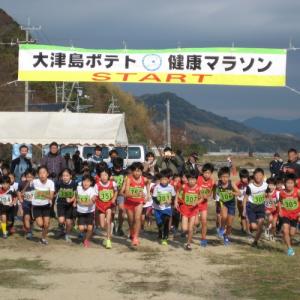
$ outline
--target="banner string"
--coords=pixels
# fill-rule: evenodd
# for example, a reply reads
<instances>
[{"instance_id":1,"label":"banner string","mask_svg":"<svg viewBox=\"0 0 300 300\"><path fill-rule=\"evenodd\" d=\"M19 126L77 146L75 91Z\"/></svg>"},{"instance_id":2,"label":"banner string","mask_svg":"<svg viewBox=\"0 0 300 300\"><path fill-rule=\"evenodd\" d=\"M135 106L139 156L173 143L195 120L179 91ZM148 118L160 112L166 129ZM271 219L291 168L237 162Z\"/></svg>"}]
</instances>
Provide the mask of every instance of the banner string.
<instances>
[{"instance_id":1,"label":"banner string","mask_svg":"<svg viewBox=\"0 0 300 300\"><path fill-rule=\"evenodd\" d=\"M285 85L285 89L286 88L291 91L299 95L300 95L300 91L293 88L287 85Z\"/></svg>"}]
</instances>

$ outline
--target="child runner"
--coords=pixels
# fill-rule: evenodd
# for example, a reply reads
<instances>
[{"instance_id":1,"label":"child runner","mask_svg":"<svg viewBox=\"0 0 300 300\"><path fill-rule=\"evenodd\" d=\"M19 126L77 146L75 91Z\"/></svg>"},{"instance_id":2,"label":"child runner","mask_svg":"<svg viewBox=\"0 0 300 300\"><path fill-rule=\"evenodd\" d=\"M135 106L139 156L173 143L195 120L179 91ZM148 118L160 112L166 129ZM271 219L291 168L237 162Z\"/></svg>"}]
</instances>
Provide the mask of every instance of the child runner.
<instances>
[{"instance_id":1,"label":"child runner","mask_svg":"<svg viewBox=\"0 0 300 300\"><path fill-rule=\"evenodd\" d=\"M4 239L8 238L8 232L12 225L12 223L11 216L14 215L14 203L16 203L16 194L10 189L11 183L9 176L3 176L2 178L0 192L0 209L1 223L1 227Z\"/></svg>"},{"instance_id":2,"label":"child runner","mask_svg":"<svg viewBox=\"0 0 300 300\"><path fill-rule=\"evenodd\" d=\"M107 249L112 249L111 236L112 232L111 228L112 222L112 214L115 207L115 204L118 192L117 184L114 180L110 180L111 176L111 171L108 169L103 169L98 171L99 176L99 180L95 186L95 192L99 195L96 199L96 206L99 213L99 222L102 229L106 228L106 239L104 239L103 244Z\"/></svg>"},{"instance_id":3,"label":"child runner","mask_svg":"<svg viewBox=\"0 0 300 300\"><path fill-rule=\"evenodd\" d=\"M278 218L279 208L278 209L279 196L280 192L276 191L276 182L275 178L272 177L267 179L267 181L268 187L266 191L265 210L267 221L267 225L265 229L265 236L271 241L275 241L276 227L277 222Z\"/></svg>"},{"instance_id":4,"label":"child runner","mask_svg":"<svg viewBox=\"0 0 300 300\"><path fill-rule=\"evenodd\" d=\"M123 166L124 162L122 158L118 157L116 157L113 161L112 175L112 179L116 182L118 190L117 202L118 210L118 223L117 234L120 236L124 236L123 227L125 209L124 206L124 192L125 184L124 186L126 172L123 170Z\"/></svg>"},{"instance_id":5,"label":"child runner","mask_svg":"<svg viewBox=\"0 0 300 300\"><path fill-rule=\"evenodd\" d=\"M180 220L180 212L174 207L175 205L175 199L172 203L172 210L171 225L171 229L173 233L174 237L175 237L178 231ZM175 174L170 182L170 183L174 188L176 193L181 190L181 179L180 175L176 174Z\"/></svg>"},{"instance_id":6,"label":"child runner","mask_svg":"<svg viewBox=\"0 0 300 300\"><path fill-rule=\"evenodd\" d=\"M168 245L168 241L170 225L170 219L172 215L172 211L171 204L175 199L176 193L174 188L169 182L172 172L170 169L165 169L160 172L160 182L154 188L153 194L152 199L153 197L153 203L154 213L156 221L159 231L159 237L162 245Z\"/></svg>"},{"instance_id":7,"label":"child runner","mask_svg":"<svg viewBox=\"0 0 300 300\"><path fill-rule=\"evenodd\" d=\"M15 218L18 214L19 208L18 198L16 198L16 200L13 205L13 209L11 211L10 209L9 220L10 225L9 228L9 234L14 234L15 232L14 224L15 220ZM18 195L17 194L19 183L15 181L15 176L13 173L9 173L8 175L10 179L11 182L10 189L13 193L14 195Z\"/></svg>"},{"instance_id":8,"label":"child runner","mask_svg":"<svg viewBox=\"0 0 300 300\"><path fill-rule=\"evenodd\" d=\"M295 234L298 220L300 215L300 191L296 188L295 183L296 185L295 179L296 179L294 174L287 174L285 181L285 190L280 192L280 201L279 212L282 218L282 224L283 238L288 248L287 255L290 256L294 256L295 252L292 246L292 238Z\"/></svg>"},{"instance_id":9,"label":"child runner","mask_svg":"<svg viewBox=\"0 0 300 300\"><path fill-rule=\"evenodd\" d=\"M23 214L23 225L26 239L31 240L33 236L32 233L32 225L33 221L32 214L32 201L34 194L34 190L33 181L35 176L35 172L31 170L27 170L24 174L26 179L26 181L20 183L18 190L18 198L22 206Z\"/></svg>"},{"instance_id":10,"label":"child runner","mask_svg":"<svg viewBox=\"0 0 300 300\"><path fill-rule=\"evenodd\" d=\"M247 216L250 226L250 231L256 231L256 235L252 244L252 247L257 247L263 228L265 216L265 206L266 192L268 185L264 180L264 171L260 168L255 168L253 175L253 181L248 185L245 196L243 202L244 212L244 216Z\"/></svg>"},{"instance_id":11,"label":"child runner","mask_svg":"<svg viewBox=\"0 0 300 300\"><path fill-rule=\"evenodd\" d=\"M94 180L90 175L83 175L81 185L77 185L77 191L76 200L77 210L78 228L82 234L86 233L85 234L83 245L87 249L90 245L90 240L92 236L93 232L94 217L95 207L95 203L97 195L93 186Z\"/></svg>"},{"instance_id":12,"label":"child runner","mask_svg":"<svg viewBox=\"0 0 300 300\"><path fill-rule=\"evenodd\" d=\"M229 245L230 241L229 242L229 237L231 233L233 220L235 215L235 197L241 194L239 190L235 184L230 180L230 171L229 167L223 167L218 171L218 176L219 180L216 186L215 193L216 198L220 204L221 222L221 226L219 232L219 238L223 238L225 246Z\"/></svg>"},{"instance_id":13,"label":"child runner","mask_svg":"<svg viewBox=\"0 0 300 300\"><path fill-rule=\"evenodd\" d=\"M142 176L143 166L140 162L136 162L131 165L132 174L128 176L126 180L125 193L126 198L125 203L125 208L127 213L130 233L130 237L132 241L132 246L138 246L139 242L138 238L141 227L141 217L143 206L144 201L145 203L144 188L147 185L147 198L146 196L147 201L150 200L149 182L146 178Z\"/></svg>"},{"instance_id":14,"label":"child runner","mask_svg":"<svg viewBox=\"0 0 300 300\"><path fill-rule=\"evenodd\" d=\"M189 251L192 250L191 243L192 243L193 231L196 217L199 211L199 204L201 199L200 188L197 184L197 173L192 169L187 175L187 183L182 185L181 190L177 192L175 203L175 207L179 210L182 216L182 229L184 234L188 233L187 241L184 245L184 249Z\"/></svg>"},{"instance_id":15,"label":"child runner","mask_svg":"<svg viewBox=\"0 0 300 300\"><path fill-rule=\"evenodd\" d=\"M212 176L214 171L214 167L211 163L207 163L203 165L202 170L202 175L198 177L197 182L197 184L200 188L200 190L203 201L199 203L199 210L201 225L201 237L200 244L203 248L207 246L206 233L207 235L207 219L208 201L212 196L213 189L215 184L213 179Z\"/></svg>"},{"instance_id":16,"label":"child runner","mask_svg":"<svg viewBox=\"0 0 300 300\"><path fill-rule=\"evenodd\" d=\"M240 179L238 183L237 182L237 186L241 194L241 195L237 197L237 206L239 214L241 229L243 233L249 233L249 226L247 220L247 219L243 214L243 200L245 196L247 187L249 183L249 171L246 169L241 169L239 172L239 177Z\"/></svg>"},{"instance_id":17,"label":"child runner","mask_svg":"<svg viewBox=\"0 0 300 300\"><path fill-rule=\"evenodd\" d=\"M74 202L76 197L76 193L77 185L75 181L76 180L72 180L72 171L67 168L62 171L61 176L61 180L58 181L56 185L57 196L57 209L58 221L62 228L66 231L61 233L65 236L65 242L72 242L70 235L72 228L73 224L73 220L74 212L73 214L74 206Z\"/></svg>"},{"instance_id":18,"label":"child runner","mask_svg":"<svg viewBox=\"0 0 300 300\"><path fill-rule=\"evenodd\" d=\"M38 179L34 179L33 182L34 191L34 195L32 199L32 207L33 217L38 225L42 230L42 236L39 242L44 245L48 245L48 241L46 239L48 232L50 220L50 215L52 202L55 190L54 182L48 178L49 173L47 167L43 166L40 166L37 171Z\"/></svg>"}]
</instances>

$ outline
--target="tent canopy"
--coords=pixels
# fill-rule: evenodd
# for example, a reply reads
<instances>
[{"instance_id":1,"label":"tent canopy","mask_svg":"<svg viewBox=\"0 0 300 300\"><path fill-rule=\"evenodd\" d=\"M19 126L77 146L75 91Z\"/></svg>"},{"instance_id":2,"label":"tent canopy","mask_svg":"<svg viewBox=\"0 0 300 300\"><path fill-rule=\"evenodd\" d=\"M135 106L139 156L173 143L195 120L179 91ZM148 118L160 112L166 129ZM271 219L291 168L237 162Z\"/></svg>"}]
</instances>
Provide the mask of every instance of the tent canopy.
<instances>
[{"instance_id":1,"label":"tent canopy","mask_svg":"<svg viewBox=\"0 0 300 300\"><path fill-rule=\"evenodd\" d=\"M0 112L0 128L2 129L0 133L0 143L8 143L13 144L17 143L36 144L40 144L45 145L55 141L59 144L78 144L82 145L86 144L127 145L128 141L125 124L124 114L107 114L85 113L55 112Z\"/></svg>"}]
</instances>

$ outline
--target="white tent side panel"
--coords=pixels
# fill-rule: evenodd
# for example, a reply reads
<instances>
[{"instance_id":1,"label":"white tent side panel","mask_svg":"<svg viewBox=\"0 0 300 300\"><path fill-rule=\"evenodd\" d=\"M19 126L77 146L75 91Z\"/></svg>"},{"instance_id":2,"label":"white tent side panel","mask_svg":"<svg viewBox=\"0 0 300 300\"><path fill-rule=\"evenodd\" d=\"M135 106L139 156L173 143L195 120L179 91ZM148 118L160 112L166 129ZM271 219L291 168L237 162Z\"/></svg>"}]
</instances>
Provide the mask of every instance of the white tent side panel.
<instances>
[{"instance_id":1,"label":"white tent side panel","mask_svg":"<svg viewBox=\"0 0 300 300\"><path fill-rule=\"evenodd\" d=\"M85 113L42 112L0 112L0 125L2 129L0 132L0 143L8 143L13 144L17 143L40 144L48 144L55 140L59 144L97 144L128 145L128 140L125 125L124 114L107 114Z\"/></svg>"}]
</instances>

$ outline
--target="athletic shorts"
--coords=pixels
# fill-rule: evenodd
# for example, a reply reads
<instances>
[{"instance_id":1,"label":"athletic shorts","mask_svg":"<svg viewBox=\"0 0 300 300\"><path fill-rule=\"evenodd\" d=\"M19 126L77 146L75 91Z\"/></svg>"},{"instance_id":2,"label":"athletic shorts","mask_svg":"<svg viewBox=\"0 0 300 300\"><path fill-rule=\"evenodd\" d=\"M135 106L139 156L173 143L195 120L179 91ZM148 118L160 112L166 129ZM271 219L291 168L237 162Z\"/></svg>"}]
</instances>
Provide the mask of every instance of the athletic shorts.
<instances>
[{"instance_id":1,"label":"athletic shorts","mask_svg":"<svg viewBox=\"0 0 300 300\"><path fill-rule=\"evenodd\" d=\"M117 199L117 203L118 205L123 204L124 204L125 199L124 196L118 196Z\"/></svg>"},{"instance_id":2,"label":"athletic shorts","mask_svg":"<svg viewBox=\"0 0 300 300\"><path fill-rule=\"evenodd\" d=\"M111 201L109 202L96 201L96 206L97 210L101 213L105 213L108 209L113 209L115 206Z\"/></svg>"},{"instance_id":3,"label":"athletic shorts","mask_svg":"<svg viewBox=\"0 0 300 300\"><path fill-rule=\"evenodd\" d=\"M32 206L32 214L34 219L41 217L50 217L51 209L50 204L43 206Z\"/></svg>"},{"instance_id":4,"label":"athletic shorts","mask_svg":"<svg viewBox=\"0 0 300 300\"><path fill-rule=\"evenodd\" d=\"M180 211L181 215L189 218L195 216L199 213L199 207L198 205L194 206L190 205L187 205L183 203L181 205L180 203L179 209L179 213Z\"/></svg>"},{"instance_id":5,"label":"athletic shorts","mask_svg":"<svg viewBox=\"0 0 300 300\"><path fill-rule=\"evenodd\" d=\"M30 215L32 218L32 203L29 201L24 200L22 203L23 214L24 216L26 215Z\"/></svg>"},{"instance_id":6,"label":"athletic shorts","mask_svg":"<svg viewBox=\"0 0 300 300\"><path fill-rule=\"evenodd\" d=\"M124 206L126 210L134 211L137 206L142 205L144 204L140 202L129 201L131 200L126 199L124 203Z\"/></svg>"},{"instance_id":7,"label":"athletic shorts","mask_svg":"<svg viewBox=\"0 0 300 300\"><path fill-rule=\"evenodd\" d=\"M65 217L65 219L73 219L73 209L74 211L73 204L71 203L59 203L61 202L57 203L57 216L60 217Z\"/></svg>"},{"instance_id":8,"label":"athletic shorts","mask_svg":"<svg viewBox=\"0 0 300 300\"><path fill-rule=\"evenodd\" d=\"M228 211L228 215L234 216L235 214L236 205L235 203L235 199L225 202L221 202L220 200L220 202L221 207L226 207Z\"/></svg>"},{"instance_id":9,"label":"athletic shorts","mask_svg":"<svg viewBox=\"0 0 300 300\"><path fill-rule=\"evenodd\" d=\"M87 226L88 225L93 225L94 223L94 212L90 213L81 213L77 212L78 225L80 226L81 225Z\"/></svg>"},{"instance_id":10,"label":"athletic shorts","mask_svg":"<svg viewBox=\"0 0 300 300\"><path fill-rule=\"evenodd\" d=\"M1 215L5 215L8 216L14 208L13 206L3 205L1 202L0 207L0 213Z\"/></svg>"},{"instance_id":11,"label":"athletic shorts","mask_svg":"<svg viewBox=\"0 0 300 300\"><path fill-rule=\"evenodd\" d=\"M282 224L286 224L290 225L290 227L298 228L297 227L298 220L296 219L290 219L287 217L282 217Z\"/></svg>"},{"instance_id":12,"label":"athletic shorts","mask_svg":"<svg viewBox=\"0 0 300 300\"><path fill-rule=\"evenodd\" d=\"M256 223L258 219L264 219L265 217L265 206L264 204L258 205L254 204L250 202L248 202L246 206L246 211L247 217L250 223Z\"/></svg>"},{"instance_id":13,"label":"athletic shorts","mask_svg":"<svg viewBox=\"0 0 300 300\"><path fill-rule=\"evenodd\" d=\"M203 201L205 202L199 203L199 212L207 211L208 207L208 201Z\"/></svg>"},{"instance_id":14,"label":"athletic shorts","mask_svg":"<svg viewBox=\"0 0 300 300\"><path fill-rule=\"evenodd\" d=\"M156 221L157 224L160 225L164 223L164 219L167 215L167 217L171 217L172 215L172 209L170 208L166 208L168 209L160 210L156 210L155 208L154 213L154 214Z\"/></svg>"}]
</instances>

